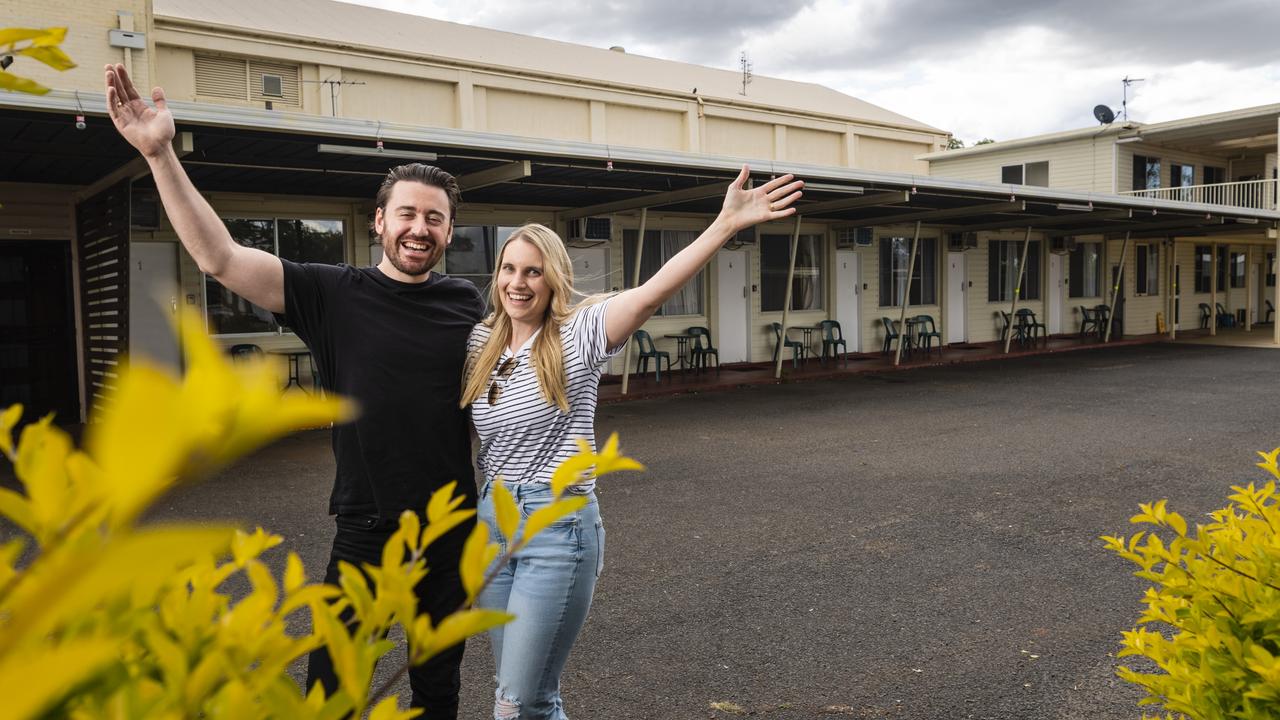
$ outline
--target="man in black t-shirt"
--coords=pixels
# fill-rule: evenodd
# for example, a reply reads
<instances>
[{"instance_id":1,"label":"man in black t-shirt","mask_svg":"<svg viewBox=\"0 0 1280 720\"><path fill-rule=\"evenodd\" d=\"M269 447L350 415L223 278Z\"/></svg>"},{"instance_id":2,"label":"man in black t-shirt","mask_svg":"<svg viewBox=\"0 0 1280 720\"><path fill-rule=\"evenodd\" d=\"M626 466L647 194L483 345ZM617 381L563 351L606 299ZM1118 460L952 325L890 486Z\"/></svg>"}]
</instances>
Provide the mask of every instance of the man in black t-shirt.
<instances>
[{"instance_id":1,"label":"man in black t-shirt","mask_svg":"<svg viewBox=\"0 0 1280 720\"><path fill-rule=\"evenodd\" d=\"M172 147L175 128L161 89L153 90L154 109L141 99L121 64L106 67L107 109L120 134L147 159L170 222L200 269L243 298L278 315L310 348L324 389L356 400L361 412L357 421L333 428L336 479L329 506L337 527L325 580L336 584L338 561L380 564L382 548L406 508L422 514L432 492L455 479L470 508L476 506L468 418L458 403L467 336L484 311L484 304L472 283L430 272L450 242L460 191L453 177L438 168L415 163L392 169L377 192L374 228L382 239L384 256L377 267L359 269L344 265L297 264L235 242L220 219L191 183ZM459 607L465 597L458 573L461 548L475 521L452 531L428 549L430 572L417 589L420 610L430 614L434 624ZM413 707L423 707L431 719L456 718L462 645L409 672ZM307 688L319 681L331 692L337 685L328 653L320 649L310 657Z\"/></svg>"}]
</instances>

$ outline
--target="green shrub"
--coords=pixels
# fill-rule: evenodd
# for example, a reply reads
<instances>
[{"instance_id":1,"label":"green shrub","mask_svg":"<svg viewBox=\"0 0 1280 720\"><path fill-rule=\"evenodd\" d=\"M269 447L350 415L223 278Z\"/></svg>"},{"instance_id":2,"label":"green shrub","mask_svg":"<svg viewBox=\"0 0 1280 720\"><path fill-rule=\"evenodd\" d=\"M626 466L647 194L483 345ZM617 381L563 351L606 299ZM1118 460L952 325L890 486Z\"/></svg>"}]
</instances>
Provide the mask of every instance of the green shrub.
<instances>
[{"instance_id":1,"label":"green shrub","mask_svg":"<svg viewBox=\"0 0 1280 720\"><path fill-rule=\"evenodd\" d=\"M1144 688L1147 694L1139 705L1160 707L1167 719L1182 716L1198 720L1235 719L1280 719L1280 532L1280 513L1276 493L1278 450L1260 454L1264 461L1257 464L1273 477L1263 486L1233 487L1229 505L1210 514L1208 523L1189 529L1185 518L1167 509L1166 501L1140 505L1141 512L1130 520L1153 528L1129 537L1103 537L1107 548L1138 566L1134 574L1155 584L1143 594L1144 609L1134 629L1124 633L1122 656L1147 657L1161 672L1140 672L1125 666L1118 670L1119 677Z\"/></svg>"}]
</instances>

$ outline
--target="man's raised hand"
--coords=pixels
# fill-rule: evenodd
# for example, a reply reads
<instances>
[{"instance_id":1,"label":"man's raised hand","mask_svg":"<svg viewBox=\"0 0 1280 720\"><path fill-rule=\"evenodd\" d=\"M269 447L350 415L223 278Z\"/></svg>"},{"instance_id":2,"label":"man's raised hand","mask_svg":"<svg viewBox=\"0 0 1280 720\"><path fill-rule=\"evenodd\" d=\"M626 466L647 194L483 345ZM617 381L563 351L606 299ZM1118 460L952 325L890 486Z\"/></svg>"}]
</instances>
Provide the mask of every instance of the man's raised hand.
<instances>
[{"instance_id":1,"label":"man's raised hand","mask_svg":"<svg viewBox=\"0 0 1280 720\"><path fill-rule=\"evenodd\" d=\"M159 157L170 145L176 133L172 114L168 111L163 89L156 87L152 93L153 107L147 104L140 96L123 65L111 63L105 67L106 99L108 113L119 133L146 158Z\"/></svg>"}]
</instances>

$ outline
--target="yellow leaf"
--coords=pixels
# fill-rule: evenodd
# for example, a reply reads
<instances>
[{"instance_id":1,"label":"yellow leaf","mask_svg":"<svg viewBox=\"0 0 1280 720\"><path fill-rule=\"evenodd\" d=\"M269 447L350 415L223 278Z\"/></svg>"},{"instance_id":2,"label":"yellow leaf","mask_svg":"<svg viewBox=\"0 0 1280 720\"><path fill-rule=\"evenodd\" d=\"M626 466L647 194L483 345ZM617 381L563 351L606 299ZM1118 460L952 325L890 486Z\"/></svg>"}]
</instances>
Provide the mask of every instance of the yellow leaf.
<instances>
[{"instance_id":1,"label":"yellow leaf","mask_svg":"<svg viewBox=\"0 0 1280 720\"><path fill-rule=\"evenodd\" d=\"M420 542L421 527L421 523L420 519L416 513L410 510L406 510L401 513L399 520L399 527L403 532L406 539L411 543L415 543Z\"/></svg>"},{"instance_id":2,"label":"yellow leaf","mask_svg":"<svg viewBox=\"0 0 1280 720\"><path fill-rule=\"evenodd\" d=\"M23 406L19 403L6 408L3 413L0 413L0 450L4 455L12 457L14 453L14 447L12 441L12 431L22 416L23 412Z\"/></svg>"},{"instance_id":3,"label":"yellow leaf","mask_svg":"<svg viewBox=\"0 0 1280 720\"><path fill-rule=\"evenodd\" d=\"M431 637L431 645L423 654L424 661L444 650L463 641L470 637L515 620L515 616L505 612L485 609L469 609L453 613L443 619Z\"/></svg>"},{"instance_id":4,"label":"yellow leaf","mask_svg":"<svg viewBox=\"0 0 1280 720\"><path fill-rule=\"evenodd\" d=\"M306 581L305 571L302 563L297 553L292 551L287 555L286 567L283 578L284 587L286 594L291 595L303 586Z\"/></svg>"},{"instance_id":5,"label":"yellow leaf","mask_svg":"<svg viewBox=\"0 0 1280 720\"><path fill-rule=\"evenodd\" d=\"M470 509L466 510L457 510L450 512L442 517L429 522L423 531L419 546L425 548L442 536L471 518L476 514L475 510Z\"/></svg>"},{"instance_id":6,"label":"yellow leaf","mask_svg":"<svg viewBox=\"0 0 1280 720\"><path fill-rule=\"evenodd\" d=\"M67 30L66 26L40 29L32 28L6 28L0 29L0 45L12 45L19 42L30 40L33 45L55 45L63 43Z\"/></svg>"},{"instance_id":7,"label":"yellow leaf","mask_svg":"<svg viewBox=\"0 0 1280 720\"><path fill-rule=\"evenodd\" d=\"M17 76L7 71L0 70L0 90L6 90L14 92L19 92L36 95L44 95L51 91L49 88L29 79Z\"/></svg>"},{"instance_id":8,"label":"yellow leaf","mask_svg":"<svg viewBox=\"0 0 1280 720\"><path fill-rule=\"evenodd\" d=\"M88 639L68 642L56 647L43 646L26 652L8 655L0 664L0 697L4 698L4 717L17 719L39 717L65 699L70 692L116 661L119 651L119 641L114 639Z\"/></svg>"},{"instance_id":9,"label":"yellow leaf","mask_svg":"<svg viewBox=\"0 0 1280 720\"><path fill-rule=\"evenodd\" d=\"M6 488L0 488L0 514L7 518L24 531L33 536L37 536L37 529L34 516L28 500L20 494Z\"/></svg>"},{"instance_id":10,"label":"yellow leaf","mask_svg":"<svg viewBox=\"0 0 1280 720\"><path fill-rule=\"evenodd\" d=\"M596 459L588 447L585 452L580 452L568 458L554 471L551 483L551 490L554 497L560 497L566 487L582 481L589 473Z\"/></svg>"},{"instance_id":11,"label":"yellow leaf","mask_svg":"<svg viewBox=\"0 0 1280 720\"><path fill-rule=\"evenodd\" d=\"M423 709L412 709L403 711L399 710L397 696L392 695L383 699L371 712L368 716L368 720L408 720L412 718L417 717L423 713Z\"/></svg>"},{"instance_id":12,"label":"yellow leaf","mask_svg":"<svg viewBox=\"0 0 1280 720\"><path fill-rule=\"evenodd\" d=\"M453 481L433 492L427 507L427 522L436 522L458 507L464 499L462 495L453 496L453 492L457 485L457 481Z\"/></svg>"},{"instance_id":13,"label":"yellow leaf","mask_svg":"<svg viewBox=\"0 0 1280 720\"><path fill-rule=\"evenodd\" d=\"M519 510L512 495L503 482L495 482L492 487L494 512L499 531L508 543L513 543L520 519Z\"/></svg>"},{"instance_id":14,"label":"yellow leaf","mask_svg":"<svg viewBox=\"0 0 1280 720\"><path fill-rule=\"evenodd\" d=\"M76 63L64 52L56 46L37 46L33 46L16 51L18 54L30 57L43 63L59 71L64 71L76 67Z\"/></svg>"},{"instance_id":15,"label":"yellow leaf","mask_svg":"<svg viewBox=\"0 0 1280 720\"><path fill-rule=\"evenodd\" d=\"M527 542L546 528L558 520L583 508L588 502L588 498L584 496L575 496L562 499L543 507L532 513L526 521L522 535L522 544Z\"/></svg>"},{"instance_id":16,"label":"yellow leaf","mask_svg":"<svg viewBox=\"0 0 1280 720\"><path fill-rule=\"evenodd\" d=\"M232 543L232 550L234 561L237 567L242 567L250 560L259 557L264 551L280 544L284 540L280 535L268 534L262 527L257 527L255 532L251 535L239 530L235 531Z\"/></svg>"},{"instance_id":17,"label":"yellow leaf","mask_svg":"<svg viewBox=\"0 0 1280 720\"><path fill-rule=\"evenodd\" d=\"M459 568L463 585L467 593L467 603L473 602L483 586L487 570L497 555L498 546L488 542L489 532L487 525L479 522L474 528L464 545Z\"/></svg>"}]
</instances>

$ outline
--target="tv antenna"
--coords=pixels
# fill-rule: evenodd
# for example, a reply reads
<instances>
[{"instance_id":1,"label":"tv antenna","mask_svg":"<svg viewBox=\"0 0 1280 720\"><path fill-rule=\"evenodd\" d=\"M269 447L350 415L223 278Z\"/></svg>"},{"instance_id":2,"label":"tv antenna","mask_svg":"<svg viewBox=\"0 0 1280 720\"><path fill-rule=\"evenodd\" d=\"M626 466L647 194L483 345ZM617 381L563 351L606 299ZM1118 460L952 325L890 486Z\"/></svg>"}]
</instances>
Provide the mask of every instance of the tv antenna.
<instances>
[{"instance_id":1,"label":"tv antenna","mask_svg":"<svg viewBox=\"0 0 1280 720\"><path fill-rule=\"evenodd\" d=\"M1136 83L1145 81L1145 78L1131 78L1127 76L1122 79L1123 89L1122 112L1123 119L1127 122L1128 118L1127 113L1127 92L1130 85Z\"/></svg>"},{"instance_id":2,"label":"tv antenna","mask_svg":"<svg viewBox=\"0 0 1280 720\"><path fill-rule=\"evenodd\" d=\"M740 53L740 58L739 62L742 75L742 85L741 94L747 96L747 85L751 83L753 79L753 72L752 74L753 65L750 61L747 53L745 50Z\"/></svg>"},{"instance_id":3,"label":"tv antenna","mask_svg":"<svg viewBox=\"0 0 1280 720\"><path fill-rule=\"evenodd\" d=\"M309 83L315 83L329 86L331 100L331 115L336 117L336 97L341 86L348 85L366 85L367 83L363 81L325 79L323 80L303 80L300 82Z\"/></svg>"}]
</instances>

